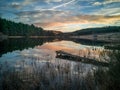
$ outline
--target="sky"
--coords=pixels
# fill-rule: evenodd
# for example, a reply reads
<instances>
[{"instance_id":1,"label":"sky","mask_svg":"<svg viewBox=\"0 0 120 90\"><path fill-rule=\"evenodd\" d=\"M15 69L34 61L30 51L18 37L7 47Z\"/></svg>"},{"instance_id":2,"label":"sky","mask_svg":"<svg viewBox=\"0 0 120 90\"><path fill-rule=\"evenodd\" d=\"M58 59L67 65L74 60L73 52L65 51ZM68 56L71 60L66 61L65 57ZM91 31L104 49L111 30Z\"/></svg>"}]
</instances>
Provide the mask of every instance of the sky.
<instances>
[{"instance_id":1,"label":"sky","mask_svg":"<svg viewBox=\"0 0 120 90\"><path fill-rule=\"evenodd\" d=\"M82 29L87 28L101 27L108 26L120 26L120 0L0 0L0 17L17 22L21 22L27 24L33 24L38 27L41 27L46 30L52 30L66 32L71 32Z\"/></svg>"}]
</instances>

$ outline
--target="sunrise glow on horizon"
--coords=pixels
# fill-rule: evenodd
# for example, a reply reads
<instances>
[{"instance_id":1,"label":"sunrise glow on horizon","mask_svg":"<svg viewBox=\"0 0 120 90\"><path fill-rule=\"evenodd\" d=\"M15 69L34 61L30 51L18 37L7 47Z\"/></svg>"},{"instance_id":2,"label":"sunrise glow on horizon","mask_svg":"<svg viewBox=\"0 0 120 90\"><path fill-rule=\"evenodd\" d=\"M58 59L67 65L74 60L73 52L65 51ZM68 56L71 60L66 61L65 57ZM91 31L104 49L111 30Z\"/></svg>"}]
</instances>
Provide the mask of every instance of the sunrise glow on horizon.
<instances>
[{"instance_id":1,"label":"sunrise glow on horizon","mask_svg":"<svg viewBox=\"0 0 120 90\"><path fill-rule=\"evenodd\" d=\"M21 22L27 24L33 24L38 27L42 27L45 30L52 30L66 32L70 32L86 28L100 27L107 26L120 26L120 7L119 9L120 4L120 0L0 0L0 17L17 22Z\"/></svg>"}]
</instances>

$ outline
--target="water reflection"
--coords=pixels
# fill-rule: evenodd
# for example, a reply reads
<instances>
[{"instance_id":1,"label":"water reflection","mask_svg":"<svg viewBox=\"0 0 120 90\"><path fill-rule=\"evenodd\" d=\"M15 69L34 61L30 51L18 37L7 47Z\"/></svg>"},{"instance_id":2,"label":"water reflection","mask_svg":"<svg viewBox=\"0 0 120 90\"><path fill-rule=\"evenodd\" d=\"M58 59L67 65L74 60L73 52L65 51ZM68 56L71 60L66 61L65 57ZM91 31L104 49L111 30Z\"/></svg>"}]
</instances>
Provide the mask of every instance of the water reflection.
<instances>
[{"instance_id":1,"label":"water reflection","mask_svg":"<svg viewBox=\"0 0 120 90\"><path fill-rule=\"evenodd\" d=\"M41 49L42 48L56 51L60 50L65 52L70 53L70 54L79 56L93 59L100 60L104 61L104 59L101 59L100 54L103 52L104 48L105 47L99 46L91 46L79 44L71 41L63 41L65 40L61 41L53 42L43 44L42 46L36 46L36 48Z\"/></svg>"},{"instance_id":2,"label":"water reflection","mask_svg":"<svg viewBox=\"0 0 120 90\"><path fill-rule=\"evenodd\" d=\"M64 39L60 38L26 38L28 39L24 38L20 38L16 39L14 38L10 38L12 39L8 39L0 42L0 51L1 49L0 53L0 57L3 53L4 54L8 52L10 52L16 50L23 50L23 49L31 47L32 48L38 45L42 45L47 42L54 42L58 41L65 40L70 42L69 46L69 47L72 46L71 48L74 47L72 44L75 44L70 41L72 41L76 43L76 45L82 44L80 45L83 46L81 45L85 46L83 45L90 46L100 46L100 47L105 45L109 43L107 42L93 41L89 40L75 39L71 39L67 38L67 39L62 38ZM63 42L64 45L66 43ZM62 43L60 43L61 44L62 46ZM68 48L68 45L67 46Z\"/></svg>"},{"instance_id":3,"label":"water reflection","mask_svg":"<svg viewBox=\"0 0 120 90\"><path fill-rule=\"evenodd\" d=\"M72 74L72 75L80 73L79 74L80 76L85 76L90 71L91 73L93 69L97 67L96 66L88 64L84 64L80 62L77 62L77 63L73 61L66 60L55 58L56 57L56 53L52 50L45 49L29 48L30 49L26 49L21 51L14 51L10 53L5 54L0 58L0 62L2 66L3 65L5 66L1 68L8 68L9 65L9 68L13 69L14 67L15 71L20 71L24 70L28 73L38 72L44 69L45 73L50 73L49 69L52 68L52 70L58 72L59 68L61 70L59 71L63 73L68 71L67 70L69 71L67 72ZM79 68L80 70L78 71L77 69ZM81 75L80 74L81 72Z\"/></svg>"},{"instance_id":4,"label":"water reflection","mask_svg":"<svg viewBox=\"0 0 120 90\"><path fill-rule=\"evenodd\" d=\"M97 60L100 60L100 54L104 49L104 47L94 46L95 47L91 46L83 45L75 43L71 41L66 41L62 40L64 41L49 42L45 43L42 45L34 46L36 47L32 48L25 49L21 51L22 50L17 50L10 52L7 53L2 55L2 58L1 56L0 61L1 65L3 63L7 63L5 62L9 63L10 68L11 67L15 67L17 69L25 68L29 69L33 68L33 64L37 65L39 67L43 66L47 62L51 63L54 66L59 63L60 65L64 66L65 63L70 63L72 67L70 68L74 68L78 62L77 63L73 61L68 61L61 59L56 58L56 52L54 51L61 50L62 50L66 52L70 53L74 55L90 58L93 58ZM80 65L81 63L83 67L86 68L87 71L91 70L94 66L95 65L84 64L80 62L79 63ZM103 58L102 60L104 62L105 62ZM74 71L76 70L71 70ZM85 74L85 69L84 72Z\"/></svg>"},{"instance_id":5,"label":"water reflection","mask_svg":"<svg viewBox=\"0 0 120 90\"><path fill-rule=\"evenodd\" d=\"M13 38L5 40L1 42L0 43L0 51L1 49L0 53L0 57L3 53L4 54L8 52L11 52L15 50L21 50L26 49L31 47L32 48L36 46L37 45L41 45L45 43L46 42L50 42L54 41L54 38L48 38L50 39L46 38L38 38L40 39L36 38L22 38L14 39L16 38Z\"/></svg>"},{"instance_id":6,"label":"water reflection","mask_svg":"<svg viewBox=\"0 0 120 90\"><path fill-rule=\"evenodd\" d=\"M85 57L95 59L99 61L106 62L108 62L107 55L104 58L104 59L100 57L101 52L105 51L103 46L95 46L85 45L73 42L74 41L67 41L65 40L57 41L53 39L53 40L52 39L48 41L47 40L43 42L42 39L39 39L29 40L25 42L25 40L17 39L14 43L8 43L11 41L7 41L8 45L10 45L10 47L6 44L7 45L2 48L4 49L7 47L8 47L4 55L2 52L2 57L0 57L0 75L1 77L10 78L10 81L12 81L12 78L20 78L17 80L22 80L24 84L28 83L30 84L28 87L26 84L27 89L31 89L31 87L29 87L31 84L35 87L39 87L40 89L41 90L49 90L51 87L51 90L60 90L64 88L67 90L71 89L71 87L75 89L73 90L78 90L84 86L85 90L89 90L89 82L92 83L91 86L92 90L96 88L95 85L94 77L94 73L97 69L102 68L104 68L104 70L107 70L107 67L102 67L98 66L88 63L76 62L74 61L57 58L56 57L56 51L61 50L70 53L70 54ZM8 73L8 77L6 74L6 71ZM7 81L5 84L7 83L10 84ZM52 41L55 41L53 42L49 42ZM2 78L1 79L2 82Z\"/></svg>"}]
</instances>

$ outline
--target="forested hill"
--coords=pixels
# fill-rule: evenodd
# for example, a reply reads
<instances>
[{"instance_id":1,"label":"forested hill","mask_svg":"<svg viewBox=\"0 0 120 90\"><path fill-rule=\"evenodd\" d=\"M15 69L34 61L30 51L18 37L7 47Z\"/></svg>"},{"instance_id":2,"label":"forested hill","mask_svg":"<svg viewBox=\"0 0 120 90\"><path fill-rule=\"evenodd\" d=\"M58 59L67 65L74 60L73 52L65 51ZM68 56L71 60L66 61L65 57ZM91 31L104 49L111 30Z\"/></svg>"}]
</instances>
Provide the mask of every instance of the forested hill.
<instances>
[{"instance_id":1,"label":"forested hill","mask_svg":"<svg viewBox=\"0 0 120 90\"><path fill-rule=\"evenodd\" d=\"M100 34L109 33L120 32L120 26L108 26L108 27L94 28L90 28L79 30L74 32L68 33L71 35L87 35L96 34Z\"/></svg>"},{"instance_id":2,"label":"forested hill","mask_svg":"<svg viewBox=\"0 0 120 90\"><path fill-rule=\"evenodd\" d=\"M57 35L55 34L57 33L53 31L46 31L39 27L40 28L33 26L35 25L31 25L20 23L15 23L15 22L0 18L0 33L5 34L3 35L14 36L52 36ZM59 33L61 32L57 32L58 33Z\"/></svg>"}]
</instances>

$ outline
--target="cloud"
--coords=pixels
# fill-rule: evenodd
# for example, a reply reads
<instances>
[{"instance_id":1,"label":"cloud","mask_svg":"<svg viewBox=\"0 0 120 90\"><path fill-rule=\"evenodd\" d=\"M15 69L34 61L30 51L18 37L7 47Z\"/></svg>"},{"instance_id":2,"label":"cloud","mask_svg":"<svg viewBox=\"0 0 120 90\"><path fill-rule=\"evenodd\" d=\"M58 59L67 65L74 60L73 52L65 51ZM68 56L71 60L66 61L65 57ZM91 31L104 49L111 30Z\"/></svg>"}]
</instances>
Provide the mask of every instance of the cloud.
<instances>
[{"instance_id":1,"label":"cloud","mask_svg":"<svg viewBox=\"0 0 120 90\"><path fill-rule=\"evenodd\" d=\"M20 3L16 2L12 2L9 6L13 8L20 9L18 8L22 8L21 7Z\"/></svg>"},{"instance_id":2,"label":"cloud","mask_svg":"<svg viewBox=\"0 0 120 90\"><path fill-rule=\"evenodd\" d=\"M106 0L102 3L105 4L116 3L114 2L119 3L120 3L120 0Z\"/></svg>"},{"instance_id":3,"label":"cloud","mask_svg":"<svg viewBox=\"0 0 120 90\"><path fill-rule=\"evenodd\" d=\"M53 2L61 2L63 0L43 0L48 3Z\"/></svg>"},{"instance_id":4,"label":"cloud","mask_svg":"<svg viewBox=\"0 0 120 90\"><path fill-rule=\"evenodd\" d=\"M64 1L61 0L44 0L47 2L61 2L62 1L62 3L57 5L52 4L54 5L50 7L52 8L47 8L47 9L39 7L35 7L35 9L40 10L54 10L60 8L65 7L70 4L74 4L72 3L76 1L74 0L70 1L66 0L68 1L64 0L66 1L63 0Z\"/></svg>"},{"instance_id":5,"label":"cloud","mask_svg":"<svg viewBox=\"0 0 120 90\"><path fill-rule=\"evenodd\" d=\"M110 16L116 15L120 15L120 10L117 6L116 8L103 8L98 11L92 13L92 14L97 15L112 15Z\"/></svg>"},{"instance_id":6,"label":"cloud","mask_svg":"<svg viewBox=\"0 0 120 90\"><path fill-rule=\"evenodd\" d=\"M102 2L95 2L92 4L96 6L100 5L104 5L114 3L120 3L120 0L106 0Z\"/></svg>"},{"instance_id":7,"label":"cloud","mask_svg":"<svg viewBox=\"0 0 120 90\"><path fill-rule=\"evenodd\" d=\"M56 6L51 9L61 8L59 7L64 7L69 4L73 3L75 0L73 0L68 2L67 2L57 6Z\"/></svg>"},{"instance_id":8,"label":"cloud","mask_svg":"<svg viewBox=\"0 0 120 90\"><path fill-rule=\"evenodd\" d=\"M40 26L46 29L63 30L75 30L84 26L84 27L85 28L91 25L101 24L108 25L112 25L116 23L118 25L120 20L119 15L120 15L120 11L119 6L120 0L80 0L2 0L2 1L0 0L0 11L1 15L7 18L11 17L12 20L14 17L14 21L18 22L19 21L28 24L35 24L36 26ZM87 25L85 26L83 25ZM14 14L16 15L13 15Z\"/></svg>"},{"instance_id":9,"label":"cloud","mask_svg":"<svg viewBox=\"0 0 120 90\"><path fill-rule=\"evenodd\" d=\"M70 12L66 11L52 10L40 10L42 11L38 10L36 11L23 11L15 13L18 17L18 21L20 19L24 20L21 22L25 22L31 24L32 23L42 22L43 23L50 22L54 22L59 21L57 22L61 21L61 17L63 21L64 20L66 16L67 18L70 14ZM28 22L24 21L26 20L27 17L30 21L29 22L27 21Z\"/></svg>"},{"instance_id":10,"label":"cloud","mask_svg":"<svg viewBox=\"0 0 120 90\"><path fill-rule=\"evenodd\" d=\"M98 2L94 2L93 5L98 6L98 5L102 5L102 3Z\"/></svg>"},{"instance_id":11,"label":"cloud","mask_svg":"<svg viewBox=\"0 0 120 90\"><path fill-rule=\"evenodd\" d=\"M77 16L70 16L63 19L61 17L58 22L56 19L57 22L51 23L53 24L50 24L50 26L58 25L67 24L80 24L93 23L101 23L105 24L108 23L112 23L116 21L120 20L120 15L116 16L109 16L95 15L81 15ZM49 23L45 23L48 24L49 27L49 24Z\"/></svg>"},{"instance_id":12,"label":"cloud","mask_svg":"<svg viewBox=\"0 0 120 90\"><path fill-rule=\"evenodd\" d=\"M9 8L13 8L18 10L23 8L26 7L33 5L33 4L38 2L40 0L23 0L19 1L20 0L16 1L7 2L5 3L7 4L3 5ZM4 7L4 8L5 8L6 7Z\"/></svg>"},{"instance_id":13,"label":"cloud","mask_svg":"<svg viewBox=\"0 0 120 90\"><path fill-rule=\"evenodd\" d=\"M63 3L59 5L52 7L50 8L53 9L54 9L62 7L67 5L75 1L75 0L70 1L66 0L24 0L21 4L20 2L21 7L32 4L39 2L44 2L49 3L58 2L56 3L63 1ZM16 5L16 3L14 3L15 7ZM18 6L18 3L17 4ZM14 4L12 4L12 5L13 5Z\"/></svg>"},{"instance_id":14,"label":"cloud","mask_svg":"<svg viewBox=\"0 0 120 90\"><path fill-rule=\"evenodd\" d=\"M22 6L28 5L38 1L39 0L25 0L22 2Z\"/></svg>"},{"instance_id":15,"label":"cloud","mask_svg":"<svg viewBox=\"0 0 120 90\"><path fill-rule=\"evenodd\" d=\"M120 21L120 15L116 16L109 16L95 15L81 15L77 16L72 16L68 17L63 20L62 18L58 20L60 20L62 21L50 22L43 23L39 22L34 24L37 26L38 26L42 27L46 29L53 30L53 29L56 30L60 30L61 31L66 29L67 30L71 30L69 29L73 30L73 31L78 29L83 24L95 24L93 25L99 24L108 25L113 24L119 21Z\"/></svg>"}]
</instances>

